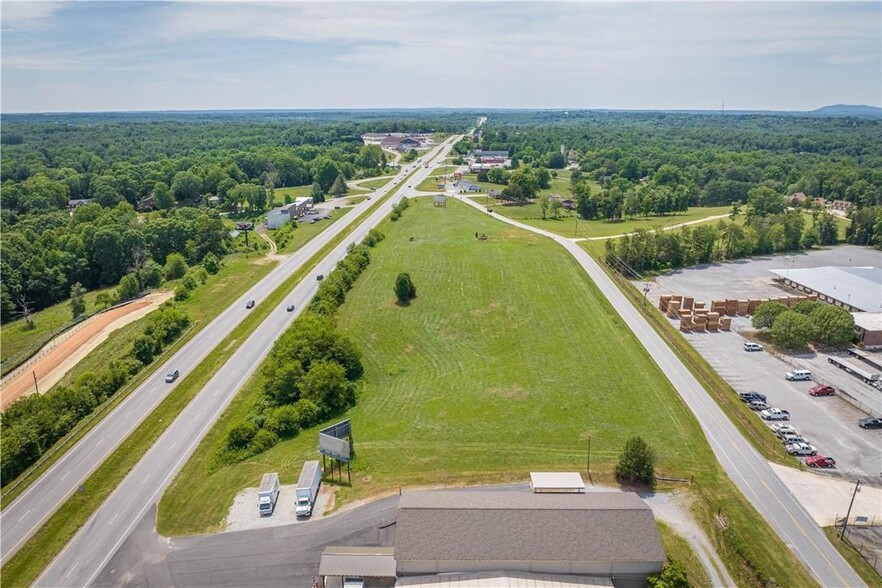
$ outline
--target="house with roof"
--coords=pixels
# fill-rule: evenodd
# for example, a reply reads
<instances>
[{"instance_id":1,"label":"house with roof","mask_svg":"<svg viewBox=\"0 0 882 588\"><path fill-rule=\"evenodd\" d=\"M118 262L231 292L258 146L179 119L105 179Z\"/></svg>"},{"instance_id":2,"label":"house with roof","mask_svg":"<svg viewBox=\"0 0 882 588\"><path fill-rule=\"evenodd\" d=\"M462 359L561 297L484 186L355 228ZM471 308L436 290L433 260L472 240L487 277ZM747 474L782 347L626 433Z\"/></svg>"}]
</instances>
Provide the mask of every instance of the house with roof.
<instances>
[{"instance_id":1,"label":"house with roof","mask_svg":"<svg viewBox=\"0 0 882 588\"><path fill-rule=\"evenodd\" d=\"M469 192L481 192L481 187L466 179L459 179L454 185L458 193Z\"/></svg>"},{"instance_id":2,"label":"house with roof","mask_svg":"<svg viewBox=\"0 0 882 588\"><path fill-rule=\"evenodd\" d=\"M325 588L345 587L345 581L371 577L362 586L430 586L438 588L495 587L600 587L633 588L645 586L647 577L661 571L665 555L652 511L636 494L621 492L549 493L505 491L438 490L404 492L399 500L393 550L360 551L358 561L350 556L340 563L339 548L328 548L322 558L320 573Z\"/></svg>"},{"instance_id":3,"label":"house with roof","mask_svg":"<svg viewBox=\"0 0 882 588\"><path fill-rule=\"evenodd\" d=\"M69 199L67 206L71 210L92 202L92 199Z\"/></svg>"}]
</instances>

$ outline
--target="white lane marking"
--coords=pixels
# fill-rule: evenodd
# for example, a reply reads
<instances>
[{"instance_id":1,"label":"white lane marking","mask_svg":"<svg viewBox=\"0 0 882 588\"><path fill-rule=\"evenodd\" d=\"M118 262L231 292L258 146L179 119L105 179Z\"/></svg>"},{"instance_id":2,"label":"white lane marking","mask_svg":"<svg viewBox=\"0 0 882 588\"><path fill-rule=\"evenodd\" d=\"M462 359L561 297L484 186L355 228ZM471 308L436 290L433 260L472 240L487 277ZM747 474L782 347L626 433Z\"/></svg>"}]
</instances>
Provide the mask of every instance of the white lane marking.
<instances>
[{"instance_id":1,"label":"white lane marking","mask_svg":"<svg viewBox=\"0 0 882 588\"><path fill-rule=\"evenodd\" d=\"M60 481L63 481L66 477L72 473L72 470L69 471L61 477Z\"/></svg>"},{"instance_id":2,"label":"white lane marking","mask_svg":"<svg viewBox=\"0 0 882 588\"><path fill-rule=\"evenodd\" d=\"M108 523L108 525L109 527L118 516L119 513L116 513L111 519Z\"/></svg>"},{"instance_id":3,"label":"white lane marking","mask_svg":"<svg viewBox=\"0 0 882 588\"><path fill-rule=\"evenodd\" d=\"M66 578L71 576L71 575L76 568L79 564L81 562L77 561L74 565L67 573L65 576Z\"/></svg>"},{"instance_id":4,"label":"white lane marking","mask_svg":"<svg viewBox=\"0 0 882 588\"><path fill-rule=\"evenodd\" d=\"M26 516L30 513L32 509L28 509L21 517L20 516L17 522L19 522Z\"/></svg>"}]
</instances>

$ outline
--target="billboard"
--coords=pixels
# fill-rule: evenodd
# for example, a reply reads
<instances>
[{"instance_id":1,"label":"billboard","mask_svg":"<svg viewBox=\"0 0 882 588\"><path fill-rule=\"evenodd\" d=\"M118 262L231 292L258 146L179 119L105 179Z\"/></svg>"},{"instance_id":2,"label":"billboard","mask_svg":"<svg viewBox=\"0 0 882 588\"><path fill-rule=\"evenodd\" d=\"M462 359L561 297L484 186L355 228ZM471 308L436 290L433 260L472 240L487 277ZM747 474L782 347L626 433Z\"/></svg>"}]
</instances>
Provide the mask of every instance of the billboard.
<instances>
[{"instance_id":1,"label":"billboard","mask_svg":"<svg viewBox=\"0 0 882 588\"><path fill-rule=\"evenodd\" d=\"M351 421L348 419L339 423L332 425L321 430L318 435L319 451L322 455L326 455L340 461L347 462L351 461L351 447L349 439L351 435Z\"/></svg>"}]
</instances>

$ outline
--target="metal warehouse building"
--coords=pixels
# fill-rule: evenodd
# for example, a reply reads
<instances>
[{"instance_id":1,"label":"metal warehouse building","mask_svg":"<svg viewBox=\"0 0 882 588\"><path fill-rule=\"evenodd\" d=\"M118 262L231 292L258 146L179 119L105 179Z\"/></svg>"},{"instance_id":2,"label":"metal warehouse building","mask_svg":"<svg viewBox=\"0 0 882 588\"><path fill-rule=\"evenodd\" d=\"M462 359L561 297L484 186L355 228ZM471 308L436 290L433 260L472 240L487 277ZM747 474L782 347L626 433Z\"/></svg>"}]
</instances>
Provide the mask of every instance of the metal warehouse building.
<instances>
[{"instance_id":1,"label":"metal warehouse building","mask_svg":"<svg viewBox=\"0 0 882 588\"><path fill-rule=\"evenodd\" d=\"M817 294L819 300L845 308L851 311L861 311L871 313L882 313L882 269L875 267L845 267L825 266L808 269L778 269L770 271L778 276L776 280L791 288L811 294Z\"/></svg>"},{"instance_id":2,"label":"metal warehouse building","mask_svg":"<svg viewBox=\"0 0 882 588\"><path fill-rule=\"evenodd\" d=\"M646 586L646 576L661 571L665 556L652 511L635 493L602 492L555 494L509 491L417 491L401 495L396 523L394 552L396 587L431 586L438 588L520 587L541 588L547 587L608 586L626 588ZM331 557L339 557L339 548L328 548L323 556L320 571L325 587L345 586L347 579L364 578L364 586L388 586L391 578L367 577L381 567L362 559L366 574L349 565L341 575L334 574ZM376 557L388 561L389 553L377 553Z\"/></svg>"}]
</instances>

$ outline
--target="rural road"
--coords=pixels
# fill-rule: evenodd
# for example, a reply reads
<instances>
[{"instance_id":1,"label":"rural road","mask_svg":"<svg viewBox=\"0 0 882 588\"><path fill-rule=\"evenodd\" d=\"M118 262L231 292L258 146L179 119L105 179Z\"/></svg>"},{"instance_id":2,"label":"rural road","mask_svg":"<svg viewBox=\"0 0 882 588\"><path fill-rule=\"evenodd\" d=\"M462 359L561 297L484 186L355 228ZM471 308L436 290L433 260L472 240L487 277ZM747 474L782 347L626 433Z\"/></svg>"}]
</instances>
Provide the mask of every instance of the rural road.
<instances>
[{"instance_id":1,"label":"rural road","mask_svg":"<svg viewBox=\"0 0 882 588\"><path fill-rule=\"evenodd\" d=\"M855 588L866 585L851 567L829 542L821 529L775 473L770 465L739 432L728 418L674 353L623 294L590 255L569 239L498 215L493 214L498 220L553 239L573 255L643 345L695 415L706 437L723 468L735 484L803 563L822 586ZM486 207L467 198L459 199L486 214Z\"/></svg>"},{"instance_id":2,"label":"rural road","mask_svg":"<svg viewBox=\"0 0 882 588\"><path fill-rule=\"evenodd\" d=\"M361 241L366 234L390 213L392 208L408 191L405 187L385 201L342 242L333 249L258 327L181 413L134 467L128 475L37 580L36 586L87 586L91 583L148 510L155 504L202 439L271 349L272 345L307 304L318 288L317 275L328 274L345 255L349 243ZM271 293L280 282L309 259L331 236L322 239L316 238L297 254L283 263L284 271L275 270L267 278L278 276L277 281L263 280L222 314L221 318L237 325L246 312L245 302L252 298L259 302ZM99 449L118 444L132 431L137 421L113 418L118 414L148 414L150 410L136 411L126 401L74 449L94 450L94 438L99 437ZM77 487L71 485L67 494L42 484L34 487L9 507L18 507L10 517L9 509L3 513L3 543L6 550L6 521L19 522L36 509L46 493L55 495L42 508L50 512ZM224 336L214 335L185 358L179 353L144 384L154 390L166 385L162 382L163 374L169 369L180 369L184 377ZM74 463L72 450L44 478L76 473L69 477L81 480L102 461L109 451L101 451L103 457L89 461L83 456ZM410 183L419 182L431 172L431 168L413 164L403 168L397 178L402 178L415 169L416 173ZM445 156L459 137L453 136L422 158L427 160L438 155ZM399 188L397 179L376 191L378 196ZM366 200L347 216L352 220L372 203ZM113 442L104 439L104 425L112 426ZM131 398L153 397L138 390ZM297 312L286 312L285 307L290 304L296 305ZM326 235L338 226L342 227L345 218L320 236ZM21 537L25 527L20 525L16 529Z\"/></svg>"}]
</instances>

